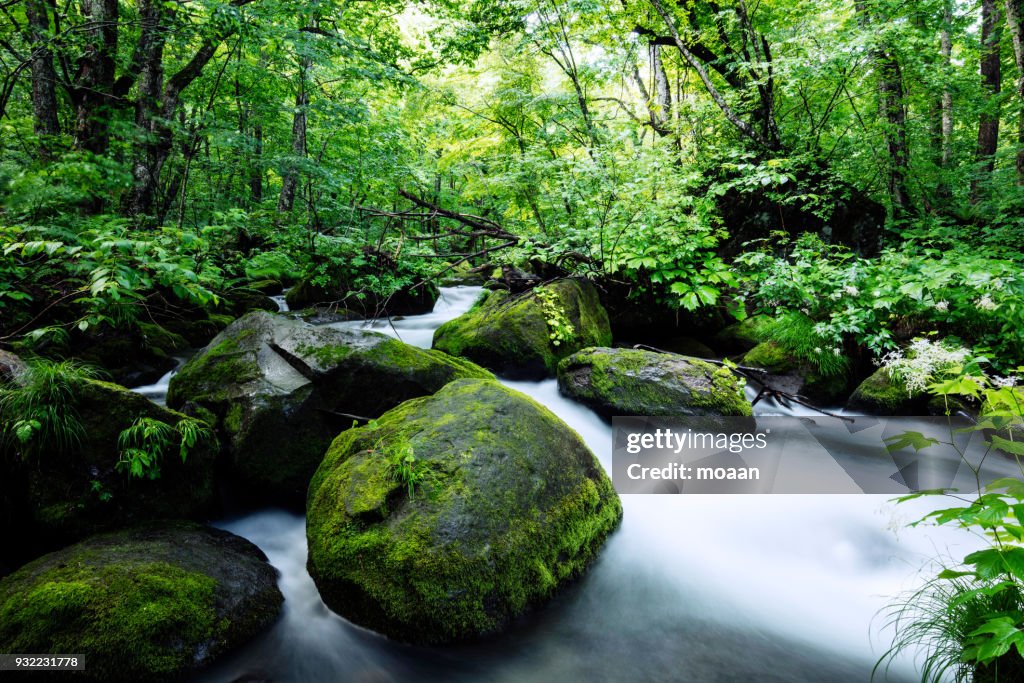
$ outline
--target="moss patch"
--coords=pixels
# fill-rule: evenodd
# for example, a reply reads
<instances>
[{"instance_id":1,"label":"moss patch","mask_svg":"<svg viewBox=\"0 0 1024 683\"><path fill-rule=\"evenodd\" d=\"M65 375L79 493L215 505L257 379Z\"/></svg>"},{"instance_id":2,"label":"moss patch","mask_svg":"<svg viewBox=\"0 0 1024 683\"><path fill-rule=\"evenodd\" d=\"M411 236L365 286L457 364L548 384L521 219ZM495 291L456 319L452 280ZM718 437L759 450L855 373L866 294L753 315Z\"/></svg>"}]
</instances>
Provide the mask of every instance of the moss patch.
<instances>
[{"instance_id":1,"label":"moss patch","mask_svg":"<svg viewBox=\"0 0 1024 683\"><path fill-rule=\"evenodd\" d=\"M916 414L926 409L928 398L927 394L920 392L910 393L902 382L892 379L886 369L880 368L860 384L850 397L847 407L852 410L881 415L903 415Z\"/></svg>"},{"instance_id":2,"label":"moss patch","mask_svg":"<svg viewBox=\"0 0 1024 683\"><path fill-rule=\"evenodd\" d=\"M82 677L94 680L168 680L209 662L218 654L248 638L272 622L282 602L272 570L256 547L227 533L196 526L174 525L101 536L34 561L0 582L0 652L59 652L84 654L88 666Z\"/></svg>"}]
</instances>

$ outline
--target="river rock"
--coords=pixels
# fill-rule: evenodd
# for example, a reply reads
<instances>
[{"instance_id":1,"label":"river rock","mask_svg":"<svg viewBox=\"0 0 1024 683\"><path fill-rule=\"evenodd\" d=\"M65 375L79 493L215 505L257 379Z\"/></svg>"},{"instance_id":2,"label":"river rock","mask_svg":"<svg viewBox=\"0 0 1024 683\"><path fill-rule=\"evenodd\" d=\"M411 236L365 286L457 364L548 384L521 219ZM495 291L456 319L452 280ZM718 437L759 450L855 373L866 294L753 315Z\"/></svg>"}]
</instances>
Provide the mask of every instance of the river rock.
<instances>
[{"instance_id":1,"label":"river rock","mask_svg":"<svg viewBox=\"0 0 1024 683\"><path fill-rule=\"evenodd\" d=\"M438 351L422 350L375 332L312 326L285 316L255 311L234 322L172 378L166 403L204 417L217 425L234 474L250 495L287 503L302 503L309 480L334 436L353 423L353 416L374 417L408 399L432 393L455 378L492 378L490 373L462 359L450 357Z\"/></svg>"},{"instance_id":2,"label":"river rock","mask_svg":"<svg viewBox=\"0 0 1024 683\"><path fill-rule=\"evenodd\" d=\"M730 370L695 358L640 350L605 348L589 348L574 354L563 360L558 366L558 383L561 392L591 407L602 416L749 416L753 413L743 393L743 384Z\"/></svg>"},{"instance_id":3,"label":"river rock","mask_svg":"<svg viewBox=\"0 0 1024 683\"><path fill-rule=\"evenodd\" d=\"M376 424L347 431L338 436L310 484L307 510L308 568L328 606L358 624L405 642L438 643L469 639L501 629L530 606L542 602L585 569L621 518L621 504L606 474L578 435L542 405L491 380L461 380L452 382L432 396L409 401L383 415ZM414 477L401 475L399 465L410 467Z\"/></svg>"},{"instance_id":4,"label":"river rock","mask_svg":"<svg viewBox=\"0 0 1024 683\"><path fill-rule=\"evenodd\" d=\"M81 428L78 439L63 449L50 444L40 453L20 452L17 443L8 442L9 453L0 460L0 502L11 525L10 531L24 538L16 550L48 550L59 544L77 540L94 533L135 522L158 518L202 518L211 511L214 495L213 484L217 445L213 437L197 442L183 462L176 437L159 457L159 479L131 477L117 467L122 449L119 440L121 432L143 417L174 427L186 416L155 404L139 394L105 381L83 380L73 385L71 400L62 408L63 415L76 415ZM7 547L0 554L15 550Z\"/></svg>"},{"instance_id":5,"label":"river rock","mask_svg":"<svg viewBox=\"0 0 1024 683\"><path fill-rule=\"evenodd\" d=\"M586 280L565 279L515 295L502 291L492 291L469 312L444 324L435 331L432 347L454 355L464 356L504 376L523 379L538 379L556 374L558 360L588 346L608 346L612 341L607 314L601 305L595 287ZM571 333L562 341L552 340L551 310L552 305L560 318L571 326ZM545 304L539 295L542 290L551 293L551 304Z\"/></svg>"},{"instance_id":6,"label":"river rock","mask_svg":"<svg viewBox=\"0 0 1024 683\"><path fill-rule=\"evenodd\" d=\"M929 395L925 392L909 392L903 382L891 378L887 369L880 368L858 386L848 400L846 408L852 411L883 416L906 415L923 415L928 414Z\"/></svg>"},{"instance_id":7,"label":"river rock","mask_svg":"<svg viewBox=\"0 0 1024 683\"><path fill-rule=\"evenodd\" d=\"M224 531L185 522L143 527L95 537L37 559L0 581L0 651L8 653L72 653L84 656L86 668L72 677L100 681L172 681L203 667L223 653L249 640L275 621L284 600L276 584L276 573L258 548L246 540Z\"/></svg>"},{"instance_id":8,"label":"river rock","mask_svg":"<svg viewBox=\"0 0 1024 683\"><path fill-rule=\"evenodd\" d=\"M833 404L847 395L849 380L847 374L824 375L811 364L801 361L790 354L775 342L767 341L759 344L747 353L739 364L767 370L765 379L771 388L793 394L798 394L818 403Z\"/></svg>"}]
</instances>

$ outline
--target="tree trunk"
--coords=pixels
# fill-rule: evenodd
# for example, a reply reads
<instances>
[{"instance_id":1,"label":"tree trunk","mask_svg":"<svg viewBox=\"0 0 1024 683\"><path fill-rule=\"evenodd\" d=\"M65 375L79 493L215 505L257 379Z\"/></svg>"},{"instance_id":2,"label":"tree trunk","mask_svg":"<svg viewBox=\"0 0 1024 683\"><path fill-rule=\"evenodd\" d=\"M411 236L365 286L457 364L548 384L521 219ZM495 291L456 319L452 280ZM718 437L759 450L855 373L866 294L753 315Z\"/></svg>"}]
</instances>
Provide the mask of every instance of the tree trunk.
<instances>
[{"instance_id":1,"label":"tree trunk","mask_svg":"<svg viewBox=\"0 0 1024 683\"><path fill-rule=\"evenodd\" d=\"M111 108L116 64L118 33L118 0L83 0L82 7L88 22L88 28L85 32L87 46L78 63L78 75L74 89L74 96L76 112L75 140L76 148L100 155L106 154L109 144L109 122L113 113Z\"/></svg>"},{"instance_id":2,"label":"tree trunk","mask_svg":"<svg viewBox=\"0 0 1024 683\"><path fill-rule=\"evenodd\" d=\"M886 125L885 132L890 163L888 186L892 204L894 217L898 218L906 215L911 209L911 205L907 185L909 161L909 153L906 134L906 113L902 71L894 55L885 50L878 53L879 79L878 89L883 116Z\"/></svg>"},{"instance_id":3,"label":"tree trunk","mask_svg":"<svg viewBox=\"0 0 1024 683\"><path fill-rule=\"evenodd\" d=\"M972 182L971 193L972 202L977 203L981 199L982 189L991 180L998 143L999 129L999 114L997 97L1000 91L1001 80L1000 65L1001 21L996 0L982 0L981 50L980 69L983 89L987 95L979 121L976 156L979 167L979 173Z\"/></svg>"},{"instance_id":4,"label":"tree trunk","mask_svg":"<svg viewBox=\"0 0 1024 683\"><path fill-rule=\"evenodd\" d=\"M35 134L40 137L40 151L43 157L48 157L52 138L60 134L56 88L56 75L53 56L48 44L48 33L50 29L50 20L45 0L27 0L26 13L30 32L31 50L32 100L34 127Z\"/></svg>"},{"instance_id":5,"label":"tree trunk","mask_svg":"<svg viewBox=\"0 0 1024 683\"><path fill-rule=\"evenodd\" d=\"M307 130L307 110L309 103L309 94L307 90L306 74L312 63L310 58L303 56L300 61L298 91L296 97L295 113L293 118L292 141L292 152L293 160L304 159L307 152L306 134ZM284 176L277 208L279 212L290 212L293 208L299 177L296 161L292 161Z\"/></svg>"},{"instance_id":6,"label":"tree trunk","mask_svg":"<svg viewBox=\"0 0 1024 683\"><path fill-rule=\"evenodd\" d=\"M941 96L941 168L948 168L952 162L953 122L952 93L949 88L945 87ZM941 64L945 74L944 83L948 78L948 73L951 62L952 43L950 29L952 21L952 3L948 0L944 5L943 18L943 26L940 39Z\"/></svg>"},{"instance_id":7,"label":"tree trunk","mask_svg":"<svg viewBox=\"0 0 1024 683\"><path fill-rule=\"evenodd\" d=\"M249 183L252 202L258 205L263 199L263 176L262 163L263 141L263 130L261 124L256 123L253 129L253 136L254 144Z\"/></svg>"},{"instance_id":8,"label":"tree trunk","mask_svg":"<svg viewBox=\"0 0 1024 683\"><path fill-rule=\"evenodd\" d=\"M888 174L887 185L894 218L901 218L912 210L907 184L909 161L909 151L906 132L906 114L905 95L902 71L897 57L889 45L882 43L873 48L871 53L878 70L878 102L881 118L884 123L884 133L888 154ZM858 22L862 28L869 32L874 32L877 21L864 0L857 0L855 6Z\"/></svg>"},{"instance_id":9,"label":"tree trunk","mask_svg":"<svg viewBox=\"0 0 1024 683\"><path fill-rule=\"evenodd\" d=\"M153 216L155 212L159 179L162 163L159 150L162 145L170 146L170 134L165 134L166 124L160 121L163 110L164 79L163 60L166 33L161 26L164 17L161 0L141 0L139 7L141 30L136 51L140 59L135 120L143 139L137 150L133 168L135 187L131 197L129 211L134 216Z\"/></svg>"},{"instance_id":10,"label":"tree trunk","mask_svg":"<svg viewBox=\"0 0 1024 683\"><path fill-rule=\"evenodd\" d=\"M1006 0L1005 7L1008 27L1011 33L1016 69L1016 102L1018 109L1017 123L1018 145L1016 160L1017 184L1024 185L1024 0Z\"/></svg>"}]
</instances>

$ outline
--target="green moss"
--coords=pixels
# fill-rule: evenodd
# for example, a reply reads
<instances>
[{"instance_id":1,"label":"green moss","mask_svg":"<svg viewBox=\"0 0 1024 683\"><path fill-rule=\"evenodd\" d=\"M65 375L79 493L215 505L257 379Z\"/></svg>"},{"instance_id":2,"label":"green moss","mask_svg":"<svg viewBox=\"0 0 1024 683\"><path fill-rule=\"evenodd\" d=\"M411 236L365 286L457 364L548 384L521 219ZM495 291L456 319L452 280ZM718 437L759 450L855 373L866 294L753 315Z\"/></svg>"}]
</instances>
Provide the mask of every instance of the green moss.
<instances>
[{"instance_id":1,"label":"green moss","mask_svg":"<svg viewBox=\"0 0 1024 683\"><path fill-rule=\"evenodd\" d=\"M912 412L917 408L924 408L924 403L927 397L920 392L910 393L901 381L891 378L886 368L880 368L860 384L850 397L848 406L852 409L883 415L896 415Z\"/></svg>"},{"instance_id":2,"label":"green moss","mask_svg":"<svg viewBox=\"0 0 1024 683\"><path fill-rule=\"evenodd\" d=\"M191 667L195 647L215 638L214 580L200 573L187 571L165 562L130 561L121 564L96 566L83 559L50 571L40 580L28 585L22 593L7 596L0 608L0 648L7 652L58 652L86 654L89 676L94 679L165 678Z\"/></svg>"},{"instance_id":3,"label":"green moss","mask_svg":"<svg viewBox=\"0 0 1024 683\"><path fill-rule=\"evenodd\" d=\"M456 356L464 356L483 366L510 376L528 376L537 377L555 374L558 360L584 347L611 344L611 334L607 314L601 306L595 288L587 281L561 280L544 286L549 309L557 309L566 329L572 328L573 334L557 345L553 344L549 322L550 315L545 311L545 304L532 292L513 297L506 292L493 292L467 313L441 326L434 334L434 348Z\"/></svg>"},{"instance_id":4,"label":"green moss","mask_svg":"<svg viewBox=\"0 0 1024 683\"><path fill-rule=\"evenodd\" d=\"M578 436L541 405L492 381L458 380L433 396L409 401L382 416L375 426L349 430L336 438L310 486L307 532L310 542L310 569L327 603L355 621L403 640L434 642L457 640L495 631L531 604L549 597L558 586L582 572L621 517L621 507L609 481ZM387 445L407 441L431 472L414 499L388 474Z\"/></svg>"},{"instance_id":5,"label":"green moss","mask_svg":"<svg viewBox=\"0 0 1024 683\"><path fill-rule=\"evenodd\" d=\"M229 534L196 525L170 524L100 536L40 558L0 581L0 651L84 654L88 668L79 676L92 680L174 680L267 626L274 618L282 602L273 571L255 545Z\"/></svg>"},{"instance_id":6,"label":"green moss","mask_svg":"<svg viewBox=\"0 0 1024 683\"><path fill-rule=\"evenodd\" d=\"M796 358L777 342L768 341L761 343L743 357L741 365L762 368L774 375L796 375L801 377L803 382L799 392L814 400L832 402L845 396L849 385L848 363L842 362L839 371L823 373L820 368ZM821 353L830 353L827 349Z\"/></svg>"},{"instance_id":7,"label":"green moss","mask_svg":"<svg viewBox=\"0 0 1024 683\"><path fill-rule=\"evenodd\" d=\"M559 385L562 391L590 405L606 416L619 415L648 415L653 416L696 415L751 416L751 406L742 393L742 383L728 370L697 359L630 349L591 348L583 350L562 361L559 366Z\"/></svg>"},{"instance_id":8,"label":"green moss","mask_svg":"<svg viewBox=\"0 0 1024 683\"><path fill-rule=\"evenodd\" d=\"M715 345L731 352L748 350L765 340L765 333L773 320L769 316L759 315L746 318L746 319L728 326L715 335L714 339Z\"/></svg>"},{"instance_id":9,"label":"green moss","mask_svg":"<svg viewBox=\"0 0 1024 683\"><path fill-rule=\"evenodd\" d=\"M255 330L242 330L235 336L227 338L195 357L171 378L167 399L168 405L180 405L187 399L194 399L202 396L210 400L222 400L226 397L225 393L240 384L256 379L260 376L259 366L252 354L239 346L242 341L255 334Z\"/></svg>"},{"instance_id":10,"label":"green moss","mask_svg":"<svg viewBox=\"0 0 1024 683\"><path fill-rule=\"evenodd\" d=\"M762 342L747 353L742 360L742 364L748 366L762 368L773 374L783 374L795 371L799 363L780 346L773 342Z\"/></svg>"}]
</instances>

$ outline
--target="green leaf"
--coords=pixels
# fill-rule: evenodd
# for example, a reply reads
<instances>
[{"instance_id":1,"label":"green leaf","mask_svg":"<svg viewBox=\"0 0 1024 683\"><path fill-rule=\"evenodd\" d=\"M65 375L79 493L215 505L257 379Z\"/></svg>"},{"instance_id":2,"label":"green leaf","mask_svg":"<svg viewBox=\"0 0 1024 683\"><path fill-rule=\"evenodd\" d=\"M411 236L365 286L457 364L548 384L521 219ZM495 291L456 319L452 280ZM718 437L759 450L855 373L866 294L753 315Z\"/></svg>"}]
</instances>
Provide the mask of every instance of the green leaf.
<instances>
[{"instance_id":1,"label":"green leaf","mask_svg":"<svg viewBox=\"0 0 1024 683\"><path fill-rule=\"evenodd\" d=\"M886 439L887 447L888 452L895 452L909 447L913 447L915 451L919 451L942 442L934 438L924 436L921 432L909 431Z\"/></svg>"}]
</instances>

